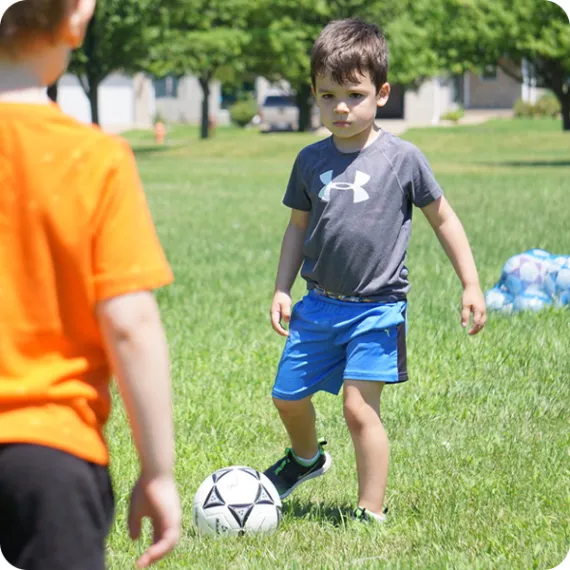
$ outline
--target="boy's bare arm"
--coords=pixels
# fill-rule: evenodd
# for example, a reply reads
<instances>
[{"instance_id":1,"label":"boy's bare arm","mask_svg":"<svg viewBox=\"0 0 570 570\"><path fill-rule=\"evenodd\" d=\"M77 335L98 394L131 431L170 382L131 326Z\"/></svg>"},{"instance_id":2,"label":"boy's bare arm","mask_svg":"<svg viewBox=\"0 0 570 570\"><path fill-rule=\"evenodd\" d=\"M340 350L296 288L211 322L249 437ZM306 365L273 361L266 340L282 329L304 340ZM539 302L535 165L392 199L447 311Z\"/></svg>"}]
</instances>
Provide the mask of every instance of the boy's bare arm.
<instances>
[{"instance_id":1,"label":"boy's bare arm","mask_svg":"<svg viewBox=\"0 0 570 570\"><path fill-rule=\"evenodd\" d=\"M283 238L275 286L275 292L270 312L272 326L277 333L283 336L288 336L288 331L281 326L281 321L289 322L291 314L291 299L290 292L301 266L303 258L303 247L310 219L310 212L292 209L291 216Z\"/></svg>"},{"instance_id":2,"label":"boy's bare arm","mask_svg":"<svg viewBox=\"0 0 570 570\"><path fill-rule=\"evenodd\" d=\"M153 295L149 292L136 292L100 302L97 307L97 314L102 330L107 350L133 431L134 440L140 457L142 473L150 478L172 474L174 461L172 411L168 348L157 305Z\"/></svg>"},{"instance_id":3,"label":"boy's bare arm","mask_svg":"<svg viewBox=\"0 0 570 570\"><path fill-rule=\"evenodd\" d=\"M136 539L140 536L142 519L149 516L153 526L153 543L138 560L138 568L145 568L163 557L174 548L180 536L181 516L180 502L173 475L174 461L174 441L168 347L156 302L151 292L143 291L124 295L98 303L96 310L108 354L130 422L141 465L140 477L132 492L129 515L129 526L131 538Z\"/></svg>"},{"instance_id":4,"label":"boy's bare arm","mask_svg":"<svg viewBox=\"0 0 570 570\"><path fill-rule=\"evenodd\" d=\"M462 300L461 322L463 327L467 326L470 314L473 314L473 326L468 333L472 335L477 333L484 327L486 320L486 308L483 294L480 287L478 275L475 263L469 243L463 227L459 219L445 198L441 197L422 209L422 211L431 225L454 268L464 288Z\"/></svg>"}]
</instances>

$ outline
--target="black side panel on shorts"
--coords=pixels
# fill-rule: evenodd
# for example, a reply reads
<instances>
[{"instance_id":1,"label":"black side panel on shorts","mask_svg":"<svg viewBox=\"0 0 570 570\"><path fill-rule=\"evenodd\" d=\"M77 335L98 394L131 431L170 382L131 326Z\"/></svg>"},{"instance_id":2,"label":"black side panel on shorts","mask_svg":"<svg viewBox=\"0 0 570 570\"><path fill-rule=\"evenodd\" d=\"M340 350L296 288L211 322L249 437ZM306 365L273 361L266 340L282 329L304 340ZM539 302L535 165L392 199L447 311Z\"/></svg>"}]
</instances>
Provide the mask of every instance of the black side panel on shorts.
<instances>
[{"instance_id":1,"label":"black side panel on shorts","mask_svg":"<svg viewBox=\"0 0 570 570\"><path fill-rule=\"evenodd\" d=\"M406 321L398 325L397 332L397 343L398 365L398 375L400 381L404 381L408 379L407 362L406 334Z\"/></svg>"}]
</instances>

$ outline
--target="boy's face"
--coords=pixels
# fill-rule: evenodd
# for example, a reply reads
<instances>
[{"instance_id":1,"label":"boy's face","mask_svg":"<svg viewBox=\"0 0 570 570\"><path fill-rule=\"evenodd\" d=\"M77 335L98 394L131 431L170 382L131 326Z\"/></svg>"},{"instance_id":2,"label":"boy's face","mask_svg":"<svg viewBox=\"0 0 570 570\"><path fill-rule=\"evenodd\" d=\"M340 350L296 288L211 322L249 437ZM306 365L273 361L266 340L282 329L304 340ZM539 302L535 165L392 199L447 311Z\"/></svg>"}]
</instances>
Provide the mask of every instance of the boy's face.
<instances>
[{"instance_id":1,"label":"boy's face","mask_svg":"<svg viewBox=\"0 0 570 570\"><path fill-rule=\"evenodd\" d=\"M317 104L320 110L322 122L337 138L349 139L365 133L371 128L375 120L377 108L386 104L390 91L390 85L386 82L377 93L376 87L368 75L358 75L358 80L354 83L347 83L339 84L332 79L331 73L316 77L314 92Z\"/></svg>"}]
</instances>

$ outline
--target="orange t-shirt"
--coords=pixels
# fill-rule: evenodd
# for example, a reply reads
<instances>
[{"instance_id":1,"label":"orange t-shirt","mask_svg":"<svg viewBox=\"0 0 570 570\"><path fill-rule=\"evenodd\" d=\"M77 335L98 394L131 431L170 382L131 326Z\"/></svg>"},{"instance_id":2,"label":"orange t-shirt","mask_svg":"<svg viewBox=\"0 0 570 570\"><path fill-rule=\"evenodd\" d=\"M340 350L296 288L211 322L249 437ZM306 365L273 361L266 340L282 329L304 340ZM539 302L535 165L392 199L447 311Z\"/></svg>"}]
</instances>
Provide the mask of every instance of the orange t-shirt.
<instances>
[{"instance_id":1,"label":"orange t-shirt","mask_svg":"<svg viewBox=\"0 0 570 570\"><path fill-rule=\"evenodd\" d=\"M131 292L154 289L172 282L172 274L157 238L132 153L126 142L79 123L63 114L55 105L0 103L0 443L18 442L39 444L59 449L96 463L108 464L108 453L103 430L110 411L110 371L95 313L95 305L99 301Z\"/></svg>"}]
</instances>

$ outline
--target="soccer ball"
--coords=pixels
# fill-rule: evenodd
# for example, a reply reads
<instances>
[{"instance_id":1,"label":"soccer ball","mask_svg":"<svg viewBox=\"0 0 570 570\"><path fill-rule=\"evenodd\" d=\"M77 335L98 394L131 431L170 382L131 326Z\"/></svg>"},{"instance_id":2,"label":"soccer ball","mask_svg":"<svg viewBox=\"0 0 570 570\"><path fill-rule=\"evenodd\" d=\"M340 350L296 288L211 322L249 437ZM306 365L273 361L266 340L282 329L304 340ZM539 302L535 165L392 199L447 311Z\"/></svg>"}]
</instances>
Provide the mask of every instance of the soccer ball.
<instances>
[{"instance_id":1,"label":"soccer ball","mask_svg":"<svg viewBox=\"0 0 570 570\"><path fill-rule=\"evenodd\" d=\"M530 288L520 295L515 298L513 306L513 311L539 311L547 307L552 305L552 298L545 292L539 289Z\"/></svg>"},{"instance_id":2,"label":"soccer ball","mask_svg":"<svg viewBox=\"0 0 570 570\"><path fill-rule=\"evenodd\" d=\"M570 258L563 258L559 257L552 262L550 271L549 272L545 279L545 287L549 294L555 299L555 303L559 305L567 304L567 300L570 295Z\"/></svg>"},{"instance_id":3,"label":"soccer ball","mask_svg":"<svg viewBox=\"0 0 570 570\"><path fill-rule=\"evenodd\" d=\"M492 310L500 311L506 313L510 313L513 308L514 297L509 292L497 287L495 287L487 292L485 298L487 307Z\"/></svg>"},{"instance_id":4,"label":"soccer ball","mask_svg":"<svg viewBox=\"0 0 570 570\"><path fill-rule=\"evenodd\" d=\"M512 256L504 265L503 272L502 281L513 295L519 295L531 287L540 287L543 283L548 271L549 263L546 259L541 259L527 253Z\"/></svg>"},{"instance_id":5,"label":"soccer ball","mask_svg":"<svg viewBox=\"0 0 570 570\"><path fill-rule=\"evenodd\" d=\"M207 535L242 535L262 532L269 533L277 529L281 519L281 501L275 487L265 475L252 468L243 466L231 466L216 471L205 479L196 492L193 502L193 521L199 533Z\"/></svg>"}]
</instances>

